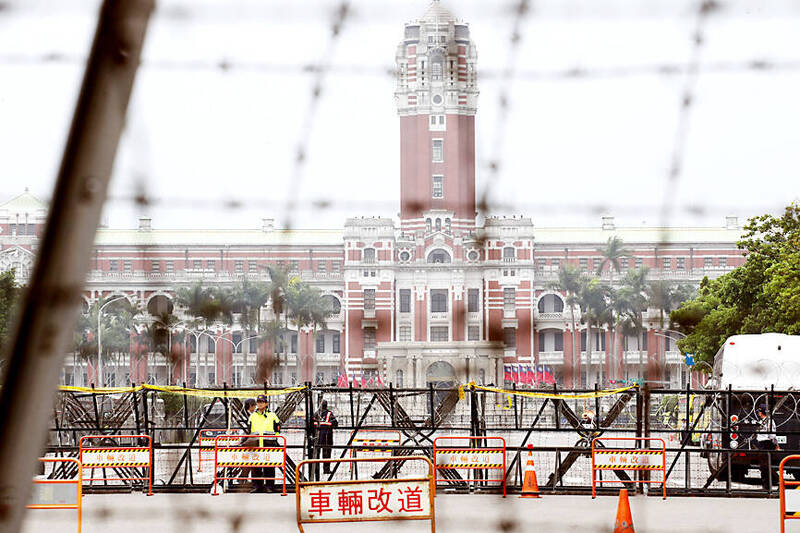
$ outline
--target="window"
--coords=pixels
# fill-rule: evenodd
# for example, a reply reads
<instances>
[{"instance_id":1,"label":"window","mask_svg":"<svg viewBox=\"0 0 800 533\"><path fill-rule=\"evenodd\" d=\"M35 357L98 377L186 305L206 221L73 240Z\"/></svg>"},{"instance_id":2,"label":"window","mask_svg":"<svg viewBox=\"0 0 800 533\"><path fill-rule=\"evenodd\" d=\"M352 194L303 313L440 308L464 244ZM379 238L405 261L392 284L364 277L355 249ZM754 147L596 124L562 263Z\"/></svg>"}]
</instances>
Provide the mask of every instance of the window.
<instances>
[{"instance_id":1,"label":"window","mask_svg":"<svg viewBox=\"0 0 800 533\"><path fill-rule=\"evenodd\" d=\"M202 261L200 260L193 260L192 264L192 268L195 270L201 270L202 268Z\"/></svg>"},{"instance_id":2,"label":"window","mask_svg":"<svg viewBox=\"0 0 800 533\"><path fill-rule=\"evenodd\" d=\"M480 298L480 294L479 289L473 288L468 289L468 312L479 312L480 308L480 304L479 300Z\"/></svg>"},{"instance_id":3,"label":"window","mask_svg":"<svg viewBox=\"0 0 800 533\"><path fill-rule=\"evenodd\" d=\"M545 268L547 264L547 260L545 259L537 259L536 262L536 267L538 271L543 271Z\"/></svg>"},{"instance_id":4,"label":"window","mask_svg":"<svg viewBox=\"0 0 800 533\"><path fill-rule=\"evenodd\" d=\"M341 353L340 344L340 333L338 332L334 332L332 336L332 352L337 354Z\"/></svg>"},{"instance_id":5,"label":"window","mask_svg":"<svg viewBox=\"0 0 800 533\"><path fill-rule=\"evenodd\" d=\"M249 353L256 353L258 352L259 344L259 339L257 338L250 338L248 342L249 346Z\"/></svg>"},{"instance_id":6,"label":"window","mask_svg":"<svg viewBox=\"0 0 800 533\"><path fill-rule=\"evenodd\" d=\"M435 230L438 232L442 230L441 218L437 218L435 222Z\"/></svg>"},{"instance_id":7,"label":"window","mask_svg":"<svg viewBox=\"0 0 800 533\"><path fill-rule=\"evenodd\" d=\"M727 268L727 257L720 257L718 261L719 267L722 268Z\"/></svg>"},{"instance_id":8,"label":"window","mask_svg":"<svg viewBox=\"0 0 800 533\"><path fill-rule=\"evenodd\" d=\"M597 272L600 268L601 263L601 259L599 258L594 258L593 260L593 264L592 268L594 272Z\"/></svg>"},{"instance_id":9,"label":"window","mask_svg":"<svg viewBox=\"0 0 800 533\"><path fill-rule=\"evenodd\" d=\"M252 260L248 262L248 272L251 274L256 274L257 272L257 262Z\"/></svg>"},{"instance_id":10,"label":"window","mask_svg":"<svg viewBox=\"0 0 800 533\"><path fill-rule=\"evenodd\" d=\"M506 262L513 262L515 259L515 249L512 247L504 247L503 250L503 261Z\"/></svg>"},{"instance_id":11,"label":"window","mask_svg":"<svg viewBox=\"0 0 800 533\"><path fill-rule=\"evenodd\" d=\"M395 374L395 386L401 389L404 385L403 384L403 370L397 370Z\"/></svg>"},{"instance_id":12,"label":"window","mask_svg":"<svg viewBox=\"0 0 800 533\"><path fill-rule=\"evenodd\" d=\"M298 272L299 270L299 261L297 260L291 260L289 264L289 271L292 272Z\"/></svg>"},{"instance_id":13,"label":"window","mask_svg":"<svg viewBox=\"0 0 800 533\"><path fill-rule=\"evenodd\" d=\"M210 271L215 271L215 260L208 260L207 263L207 269L212 270Z\"/></svg>"},{"instance_id":14,"label":"window","mask_svg":"<svg viewBox=\"0 0 800 533\"><path fill-rule=\"evenodd\" d=\"M234 353L242 353L242 341L243 337L242 333L232 333L232 340L234 348Z\"/></svg>"},{"instance_id":15,"label":"window","mask_svg":"<svg viewBox=\"0 0 800 533\"><path fill-rule=\"evenodd\" d=\"M678 257L677 260L677 269L680 270L685 270L685 258L683 257Z\"/></svg>"},{"instance_id":16,"label":"window","mask_svg":"<svg viewBox=\"0 0 800 533\"><path fill-rule=\"evenodd\" d=\"M375 310L375 289L364 289L364 310Z\"/></svg>"},{"instance_id":17,"label":"window","mask_svg":"<svg viewBox=\"0 0 800 533\"><path fill-rule=\"evenodd\" d=\"M323 334L318 334L316 337L315 341L316 347L316 353L325 353L325 338Z\"/></svg>"},{"instance_id":18,"label":"window","mask_svg":"<svg viewBox=\"0 0 800 533\"><path fill-rule=\"evenodd\" d=\"M713 258L707 257L705 257L704 260L704 268L709 269L713 267Z\"/></svg>"},{"instance_id":19,"label":"window","mask_svg":"<svg viewBox=\"0 0 800 533\"><path fill-rule=\"evenodd\" d=\"M430 293L431 301L431 312L447 312L448 308L448 289L431 289Z\"/></svg>"},{"instance_id":20,"label":"window","mask_svg":"<svg viewBox=\"0 0 800 533\"><path fill-rule=\"evenodd\" d=\"M662 269L665 270L670 270L671 268L671 258L662 258Z\"/></svg>"},{"instance_id":21,"label":"window","mask_svg":"<svg viewBox=\"0 0 800 533\"><path fill-rule=\"evenodd\" d=\"M320 273L325 273L327 269L327 262L323 261L319 261L317 264L317 272Z\"/></svg>"},{"instance_id":22,"label":"window","mask_svg":"<svg viewBox=\"0 0 800 533\"><path fill-rule=\"evenodd\" d=\"M445 115L441 114L430 114L430 122L429 129L432 131L444 131L446 128Z\"/></svg>"},{"instance_id":23,"label":"window","mask_svg":"<svg viewBox=\"0 0 800 533\"><path fill-rule=\"evenodd\" d=\"M165 271L170 273L173 272L174 272L174 261L170 260L167 260L165 263Z\"/></svg>"},{"instance_id":24,"label":"window","mask_svg":"<svg viewBox=\"0 0 800 533\"><path fill-rule=\"evenodd\" d=\"M555 332L554 338L555 342L554 345L555 351L559 352L563 352L564 347L563 346L563 342L564 340L563 335L560 331L556 333Z\"/></svg>"},{"instance_id":25,"label":"window","mask_svg":"<svg viewBox=\"0 0 800 533\"><path fill-rule=\"evenodd\" d=\"M290 336L290 353L297 353L298 337L296 333L292 333Z\"/></svg>"},{"instance_id":26,"label":"window","mask_svg":"<svg viewBox=\"0 0 800 533\"><path fill-rule=\"evenodd\" d=\"M216 344L215 340L209 337L206 337L206 343L207 353L211 354L215 352Z\"/></svg>"},{"instance_id":27,"label":"window","mask_svg":"<svg viewBox=\"0 0 800 533\"><path fill-rule=\"evenodd\" d=\"M409 326L400 326L398 334L398 340L401 342L408 342L412 341L412 328Z\"/></svg>"},{"instance_id":28,"label":"window","mask_svg":"<svg viewBox=\"0 0 800 533\"><path fill-rule=\"evenodd\" d=\"M503 328L503 335L504 343L506 348L516 348L516 328Z\"/></svg>"},{"instance_id":29,"label":"window","mask_svg":"<svg viewBox=\"0 0 800 533\"><path fill-rule=\"evenodd\" d=\"M442 78L443 67L441 61L434 61L431 65L431 79L434 81L440 81Z\"/></svg>"},{"instance_id":30,"label":"window","mask_svg":"<svg viewBox=\"0 0 800 533\"><path fill-rule=\"evenodd\" d=\"M400 289L399 294L400 300L399 311L402 313L410 313L410 293L411 293L410 289Z\"/></svg>"},{"instance_id":31,"label":"window","mask_svg":"<svg viewBox=\"0 0 800 533\"><path fill-rule=\"evenodd\" d=\"M432 139L432 162L443 162L443 139Z\"/></svg>"},{"instance_id":32,"label":"window","mask_svg":"<svg viewBox=\"0 0 800 533\"><path fill-rule=\"evenodd\" d=\"M124 260L123 262L123 266L124 272L131 272L132 270L132 261L130 260Z\"/></svg>"},{"instance_id":33,"label":"window","mask_svg":"<svg viewBox=\"0 0 800 533\"><path fill-rule=\"evenodd\" d=\"M561 261L560 259L552 259L551 264L554 270L556 270L560 269L560 265Z\"/></svg>"},{"instance_id":34,"label":"window","mask_svg":"<svg viewBox=\"0 0 800 533\"><path fill-rule=\"evenodd\" d=\"M504 307L507 309L515 309L515 301L516 297L515 292L515 288L511 287L506 287L508 288L504 288Z\"/></svg>"},{"instance_id":35,"label":"window","mask_svg":"<svg viewBox=\"0 0 800 533\"><path fill-rule=\"evenodd\" d=\"M451 258L448 252L442 249L436 249L431 252L428 256L427 263L451 263Z\"/></svg>"},{"instance_id":36,"label":"window","mask_svg":"<svg viewBox=\"0 0 800 533\"><path fill-rule=\"evenodd\" d=\"M331 295L324 295L323 300L330 311L334 315L338 315L341 311L341 304L338 298Z\"/></svg>"},{"instance_id":37,"label":"window","mask_svg":"<svg viewBox=\"0 0 800 533\"><path fill-rule=\"evenodd\" d=\"M468 336L467 340L470 341L476 341L480 340L480 327L478 326L468 326L468 330L467 334Z\"/></svg>"},{"instance_id":38,"label":"window","mask_svg":"<svg viewBox=\"0 0 800 533\"><path fill-rule=\"evenodd\" d=\"M375 263L376 261L376 256L375 249L373 248L367 248L363 250L363 262L366 263Z\"/></svg>"},{"instance_id":39,"label":"window","mask_svg":"<svg viewBox=\"0 0 800 533\"><path fill-rule=\"evenodd\" d=\"M339 273L340 271L340 263L335 261L331 263L331 272L334 273Z\"/></svg>"},{"instance_id":40,"label":"window","mask_svg":"<svg viewBox=\"0 0 800 533\"><path fill-rule=\"evenodd\" d=\"M579 267L581 271L586 272L588 268L588 259L586 258L580 258L579 261Z\"/></svg>"},{"instance_id":41,"label":"window","mask_svg":"<svg viewBox=\"0 0 800 533\"><path fill-rule=\"evenodd\" d=\"M452 227L450 218L446 218L445 221L445 231L449 234L451 231L451 227Z\"/></svg>"},{"instance_id":42,"label":"window","mask_svg":"<svg viewBox=\"0 0 800 533\"><path fill-rule=\"evenodd\" d=\"M426 232L429 233L432 231L432 222L430 218L427 218L426 221Z\"/></svg>"},{"instance_id":43,"label":"window","mask_svg":"<svg viewBox=\"0 0 800 533\"><path fill-rule=\"evenodd\" d=\"M235 268L235 272L238 273L242 273L243 271L243 261L241 260L235 260L234 266Z\"/></svg>"},{"instance_id":44,"label":"window","mask_svg":"<svg viewBox=\"0 0 800 533\"><path fill-rule=\"evenodd\" d=\"M444 194L443 193L443 180L444 176L440 175L434 175L432 178L432 198L443 198Z\"/></svg>"},{"instance_id":45,"label":"window","mask_svg":"<svg viewBox=\"0 0 800 533\"><path fill-rule=\"evenodd\" d=\"M364 351L370 350L369 351L375 350L375 343L376 345L375 336L375 328L366 328L362 331L364 331Z\"/></svg>"},{"instance_id":46,"label":"window","mask_svg":"<svg viewBox=\"0 0 800 533\"><path fill-rule=\"evenodd\" d=\"M161 265L160 261L152 261L151 264L151 271L155 273L159 273L161 269Z\"/></svg>"},{"instance_id":47,"label":"window","mask_svg":"<svg viewBox=\"0 0 800 533\"><path fill-rule=\"evenodd\" d=\"M635 257L635 267L636 269L640 269L641 268L643 264L643 260L642 259L637 257L636 259Z\"/></svg>"},{"instance_id":48,"label":"window","mask_svg":"<svg viewBox=\"0 0 800 533\"><path fill-rule=\"evenodd\" d=\"M449 328L446 326L432 326L430 329L430 342L447 342L449 339Z\"/></svg>"},{"instance_id":49,"label":"window","mask_svg":"<svg viewBox=\"0 0 800 533\"><path fill-rule=\"evenodd\" d=\"M628 270L628 258L623 257L623 258L620 259L620 267L623 272Z\"/></svg>"}]
</instances>

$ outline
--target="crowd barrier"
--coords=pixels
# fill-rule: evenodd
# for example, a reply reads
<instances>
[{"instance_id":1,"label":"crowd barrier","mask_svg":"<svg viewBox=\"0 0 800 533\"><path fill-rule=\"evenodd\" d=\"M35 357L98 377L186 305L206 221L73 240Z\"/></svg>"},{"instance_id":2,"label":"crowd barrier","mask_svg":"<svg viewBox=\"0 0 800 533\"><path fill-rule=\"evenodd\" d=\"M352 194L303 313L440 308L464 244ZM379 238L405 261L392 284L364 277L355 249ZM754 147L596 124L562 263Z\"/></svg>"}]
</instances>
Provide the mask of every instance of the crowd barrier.
<instances>
[{"instance_id":1,"label":"crowd barrier","mask_svg":"<svg viewBox=\"0 0 800 533\"><path fill-rule=\"evenodd\" d=\"M153 453L152 438L147 435L88 435L80 438L79 445L79 458L83 469L90 469L93 476L96 469L102 469L104 477L82 477L84 482L101 481L146 481L148 486L148 496L152 495L153 459ZM87 442L94 441L107 441L112 439L118 441L130 439L134 441L146 441L148 446L117 446L86 446ZM129 475L131 468L135 474L138 468L146 469L147 477ZM110 478L106 474L108 468L116 475Z\"/></svg>"},{"instance_id":2,"label":"crowd barrier","mask_svg":"<svg viewBox=\"0 0 800 533\"><path fill-rule=\"evenodd\" d=\"M618 437L611 437L607 438L593 438L592 443L592 498L596 498L596 484L603 484L603 479L597 479L597 473L604 471L636 471L661 472L661 478L656 480L646 479L635 480L639 483L660 483L662 487L662 497L666 500L666 445L663 439L658 438ZM633 442L637 447L632 448L612 447L605 446L605 442ZM651 443L660 444L660 448L654 449L649 448ZM647 444L648 448L644 448L638 447L639 443Z\"/></svg>"},{"instance_id":3,"label":"crowd barrier","mask_svg":"<svg viewBox=\"0 0 800 533\"><path fill-rule=\"evenodd\" d=\"M506 441L503 437L481 436L441 436L433 439L434 485L434 496L436 492L436 487L438 483L438 470L465 470L475 472L485 470L500 470L501 476L499 480L474 478L463 480L468 483L497 481L502 485L504 498L506 494ZM466 446L457 447L451 446L443 447L437 443L443 440L453 441L455 440L466 441L470 443L484 441L500 442L501 446L466 447Z\"/></svg>"},{"instance_id":4,"label":"crowd barrier","mask_svg":"<svg viewBox=\"0 0 800 533\"><path fill-rule=\"evenodd\" d=\"M304 533L303 524L312 523L357 522L399 520L430 520L431 533L435 533L434 466L428 458L417 456L396 457L391 456L386 458L319 459L302 461L296 467L295 476L297 480L296 501L297 526L300 532ZM379 480L302 481L301 472L303 466L343 462L353 463L376 462L385 463L389 461L407 462L412 461L424 462L428 467L428 474L423 477L396 478Z\"/></svg>"},{"instance_id":5,"label":"crowd barrier","mask_svg":"<svg viewBox=\"0 0 800 533\"><path fill-rule=\"evenodd\" d=\"M242 440L241 431L233 429L203 429L199 431L198 442L199 442L198 459L198 472L202 472L202 465L204 454L213 456L215 440L218 435L227 435L230 437L222 441L231 445L239 444ZM212 460L212 457L208 457L208 461Z\"/></svg>"},{"instance_id":6,"label":"crowd barrier","mask_svg":"<svg viewBox=\"0 0 800 533\"><path fill-rule=\"evenodd\" d=\"M800 519L800 481L796 480L789 481L785 477L785 468L786 464L792 461L800 462L800 455L791 455L784 458L779 465L779 486L780 508L780 529L781 533L785 533L785 524L786 520L793 520ZM798 463L797 467L800 467Z\"/></svg>"},{"instance_id":7,"label":"crowd barrier","mask_svg":"<svg viewBox=\"0 0 800 533\"><path fill-rule=\"evenodd\" d=\"M81 533L82 521L82 470L80 461L74 458L60 457L62 458L42 458L38 459L45 465L52 464L55 469L57 465L74 464L77 468L77 477L73 479L33 479L34 489L31 501L27 506L28 509L58 510L71 509L77 510L77 533Z\"/></svg>"},{"instance_id":8,"label":"crowd barrier","mask_svg":"<svg viewBox=\"0 0 800 533\"><path fill-rule=\"evenodd\" d=\"M400 431L394 430L361 429L351 432L352 441L351 458L357 457L357 452L385 453L392 454L392 449L400 446L401 440L401 436ZM390 438L379 438L381 437L392 437Z\"/></svg>"},{"instance_id":9,"label":"crowd barrier","mask_svg":"<svg viewBox=\"0 0 800 533\"><path fill-rule=\"evenodd\" d=\"M274 481L282 481L282 495L286 495L286 438L280 435L219 435L215 437L214 452L214 478L213 495L218 495L218 482L223 481L247 480ZM220 475L220 468L226 475L229 468L241 469L243 474L251 469L260 468L281 468L282 477L250 476L243 475L239 476ZM261 445L254 447L220 445L232 437L243 439L257 439L261 441L278 440L283 441L281 446L265 446Z\"/></svg>"}]
</instances>

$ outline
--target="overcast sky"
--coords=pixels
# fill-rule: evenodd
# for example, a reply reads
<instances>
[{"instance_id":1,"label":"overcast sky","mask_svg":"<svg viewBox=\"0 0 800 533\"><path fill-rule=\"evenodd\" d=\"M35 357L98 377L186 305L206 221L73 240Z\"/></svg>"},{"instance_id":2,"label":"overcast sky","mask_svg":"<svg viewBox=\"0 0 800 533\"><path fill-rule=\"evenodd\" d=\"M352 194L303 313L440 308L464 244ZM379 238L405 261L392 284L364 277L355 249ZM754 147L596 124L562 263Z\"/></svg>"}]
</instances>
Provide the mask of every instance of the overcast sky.
<instances>
[{"instance_id":1,"label":"overcast sky","mask_svg":"<svg viewBox=\"0 0 800 533\"><path fill-rule=\"evenodd\" d=\"M429 0L355 1L339 39L332 43L329 29L337 2L302 0L161 0L148 32L143 66L139 71L105 216L112 227L133 227L143 211L128 199L142 188L160 203L147 209L155 227L258 227L262 216L285 220L285 205L292 194L299 199L290 221L300 227L340 227L346 217L365 215L396 216L399 206L399 124L393 99L394 79L389 73L405 22L422 15ZM514 23L513 2L455 1L443 3L469 24L478 49L477 179L479 192L489 184L489 161L501 162L489 195L498 214L527 214L540 226L599 224L599 205L627 225L656 224L676 139L680 107L697 19L697 2L685 0L536 0L522 24L519 50L511 55L510 37ZM788 204L800 196L800 6L791 0L720 1L720 9L707 18L700 55L700 74L694 87L680 178L675 193L674 225L722 225L726 213L744 217ZM44 199L50 195L96 21L97 0L0 0L0 201L17 195L26 187ZM329 62L318 107L311 111L311 89L316 79L300 66ZM509 119L499 120L502 87L508 87ZM294 162L297 144L306 144L308 159L299 169ZM705 207L700 215L687 213L686 206ZM242 203L240 208L222 207L227 199ZM327 209L312 206L312 201L331 202ZM510 79L502 74L511 65L515 73ZM586 76L562 76L578 69Z\"/></svg>"}]
</instances>

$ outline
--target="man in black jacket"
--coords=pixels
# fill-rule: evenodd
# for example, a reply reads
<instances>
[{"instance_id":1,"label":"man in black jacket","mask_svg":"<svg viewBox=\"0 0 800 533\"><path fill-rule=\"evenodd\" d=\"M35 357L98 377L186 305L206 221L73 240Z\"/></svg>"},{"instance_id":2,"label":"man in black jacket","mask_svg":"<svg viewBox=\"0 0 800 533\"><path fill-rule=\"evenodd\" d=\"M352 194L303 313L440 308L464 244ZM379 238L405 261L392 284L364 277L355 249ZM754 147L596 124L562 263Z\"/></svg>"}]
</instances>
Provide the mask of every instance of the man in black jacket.
<instances>
[{"instance_id":1,"label":"man in black jacket","mask_svg":"<svg viewBox=\"0 0 800 533\"><path fill-rule=\"evenodd\" d=\"M322 400L320 408L314 416L314 423L317 435L317 439L315 451L315 458L319 458L321 453L323 459L330 459L331 455L331 447L333 444L333 430L338 427L338 422L334 414L328 408L327 400ZM330 463L323 463L323 470L324 474L330 474ZM315 465L315 477L319 479L319 465Z\"/></svg>"}]
</instances>

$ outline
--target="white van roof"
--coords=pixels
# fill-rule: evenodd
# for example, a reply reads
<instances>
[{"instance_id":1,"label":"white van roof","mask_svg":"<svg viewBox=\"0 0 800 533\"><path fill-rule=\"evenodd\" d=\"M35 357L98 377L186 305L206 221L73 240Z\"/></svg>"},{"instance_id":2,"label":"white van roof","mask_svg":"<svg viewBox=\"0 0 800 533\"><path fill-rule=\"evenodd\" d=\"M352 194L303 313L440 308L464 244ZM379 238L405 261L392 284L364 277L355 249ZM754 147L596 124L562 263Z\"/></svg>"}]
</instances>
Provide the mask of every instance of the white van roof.
<instances>
[{"instance_id":1,"label":"white van roof","mask_svg":"<svg viewBox=\"0 0 800 533\"><path fill-rule=\"evenodd\" d=\"M772 385L777 390L800 389L800 337L776 333L748 335L736 335L727 339L715 358L714 374L720 388L726 388L730 385L735 389L745 389L758 390L769 389Z\"/></svg>"}]
</instances>

